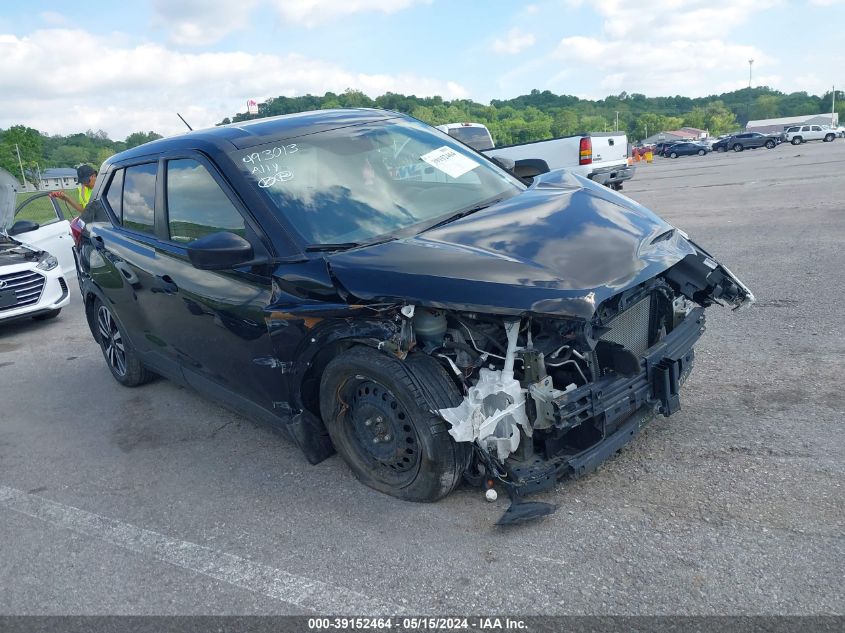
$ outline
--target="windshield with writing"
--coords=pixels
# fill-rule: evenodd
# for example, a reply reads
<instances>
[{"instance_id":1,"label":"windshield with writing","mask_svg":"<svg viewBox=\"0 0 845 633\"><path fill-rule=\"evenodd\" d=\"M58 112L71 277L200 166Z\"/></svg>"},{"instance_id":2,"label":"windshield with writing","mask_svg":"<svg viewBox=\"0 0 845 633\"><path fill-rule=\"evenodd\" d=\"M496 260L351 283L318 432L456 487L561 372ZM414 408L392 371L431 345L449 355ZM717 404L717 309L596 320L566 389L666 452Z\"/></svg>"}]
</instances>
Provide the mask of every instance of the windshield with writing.
<instances>
[{"instance_id":1,"label":"windshield with writing","mask_svg":"<svg viewBox=\"0 0 845 633\"><path fill-rule=\"evenodd\" d=\"M267 195L280 214L286 217L308 245L319 245L364 242L418 225L422 227L436 220L489 201L511 197L525 188L520 182L463 146L426 126L415 122L393 120L349 127L280 141L232 153L231 157L247 177L248 182Z\"/></svg>"}]
</instances>

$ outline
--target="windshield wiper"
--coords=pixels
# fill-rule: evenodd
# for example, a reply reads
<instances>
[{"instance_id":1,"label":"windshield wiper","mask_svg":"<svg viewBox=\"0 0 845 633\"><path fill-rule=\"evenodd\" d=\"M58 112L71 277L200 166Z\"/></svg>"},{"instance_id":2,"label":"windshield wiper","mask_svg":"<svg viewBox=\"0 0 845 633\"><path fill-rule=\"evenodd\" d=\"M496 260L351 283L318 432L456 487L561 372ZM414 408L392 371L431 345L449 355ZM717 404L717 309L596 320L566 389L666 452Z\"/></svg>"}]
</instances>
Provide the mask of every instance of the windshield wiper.
<instances>
[{"instance_id":1,"label":"windshield wiper","mask_svg":"<svg viewBox=\"0 0 845 633\"><path fill-rule=\"evenodd\" d=\"M326 243L309 245L304 249L308 252L343 251L365 246L370 246L387 242L397 238L392 235L357 242Z\"/></svg>"},{"instance_id":2,"label":"windshield wiper","mask_svg":"<svg viewBox=\"0 0 845 633\"><path fill-rule=\"evenodd\" d=\"M434 224L427 227L420 232L425 232L442 226L467 216L473 213L483 210L500 202L504 199L500 197L492 200L463 209Z\"/></svg>"},{"instance_id":3,"label":"windshield wiper","mask_svg":"<svg viewBox=\"0 0 845 633\"><path fill-rule=\"evenodd\" d=\"M363 244L359 242L345 242L341 243L331 243L310 245L306 247L306 251L311 252L334 251L348 250L349 249L361 246Z\"/></svg>"}]
</instances>

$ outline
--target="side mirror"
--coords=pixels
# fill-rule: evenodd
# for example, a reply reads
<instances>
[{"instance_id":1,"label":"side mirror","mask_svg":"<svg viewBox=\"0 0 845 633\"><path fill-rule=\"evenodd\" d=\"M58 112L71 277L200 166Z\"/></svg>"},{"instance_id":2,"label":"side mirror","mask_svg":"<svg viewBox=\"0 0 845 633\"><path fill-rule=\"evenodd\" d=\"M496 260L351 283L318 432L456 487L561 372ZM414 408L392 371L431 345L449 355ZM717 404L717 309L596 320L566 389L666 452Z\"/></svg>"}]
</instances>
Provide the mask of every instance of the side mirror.
<instances>
[{"instance_id":1,"label":"side mirror","mask_svg":"<svg viewBox=\"0 0 845 633\"><path fill-rule=\"evenodd\" d=\"M230 232L217 232L198 239L187 246L187 251L190 262L196 268L202 270L223 270L235 268L253 261L253 247L247 240L240 236Z\"/></svg>"},{"instance_id":2,"label":"side mirror","mask_svg":"<svg viewBox=\"0 0 845 633\"><path fill-rule=\"evenodd\" d=\"M12 236L36 230L40 228L40 225L36 222L28 220L19 220L12 225L8 231L8 235Z\"/></svg>"},{"instance_id":3,"label":"side mirror","mask_svg":"<svg viewBox=\"0 0 845 633\"><path fill-rule=\"evenodd\" d=\"M493 162L494 162L507 171L511 173L515 165L514 160L503 156L494 156L496 155L490 157Z\"/></svg>"}]
</instances>

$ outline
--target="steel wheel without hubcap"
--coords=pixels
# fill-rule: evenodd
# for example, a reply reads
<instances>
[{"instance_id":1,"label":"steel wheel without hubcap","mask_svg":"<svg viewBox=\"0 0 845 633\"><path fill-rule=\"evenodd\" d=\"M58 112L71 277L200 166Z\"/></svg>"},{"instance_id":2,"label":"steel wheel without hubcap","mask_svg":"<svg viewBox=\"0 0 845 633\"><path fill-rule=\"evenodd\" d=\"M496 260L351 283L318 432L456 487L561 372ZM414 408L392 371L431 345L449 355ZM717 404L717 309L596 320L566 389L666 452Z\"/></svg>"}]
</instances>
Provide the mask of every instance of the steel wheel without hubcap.
<instances>
[{"instance_id":1,"label":"steel wheel without hubcap","mask_svg":"<svg viewBox=\"0 0 845 633\"><path fill-rule=\"evenodd\" d=\"M347 431L352 447L376 477L393 486L404 486L416 477L420 459L416 434L401 404L390 390L375 381L356 378L345 385L343 400L349 405Z\"/></svg>"},{"instance_id":2,"label":"steel wheel without hubcap","mask_svg":"<svg viewBox=\"0 0 845 633\"><path fill-rule=\"evenodd\" d=\"M467 442L456 443L449 433L448 424L436 411L459 405L462 398L455 383L437 361L422 353L411 353L403 360L370 348L355 346L335 356L324 369L320 384L320 410L323 421L336 450L359 480L372 488L402 499L414 501L434 501L448 494L459 482L471 455L471 447Z\"/></svg>"},{"instance_id":3,"label":"steel wheel without hubcap","mask_svg":"<svg viewBox=\"0 0 845 633\"><path fill-rule=\"evenodd\" d=\"M126 353L121 333L115 321L106 306L102 305L98 308L97 318L98 328L103 349L104 354L112 369L118 376L122 377L126 376Z\"/></svg>"}]
</instances>

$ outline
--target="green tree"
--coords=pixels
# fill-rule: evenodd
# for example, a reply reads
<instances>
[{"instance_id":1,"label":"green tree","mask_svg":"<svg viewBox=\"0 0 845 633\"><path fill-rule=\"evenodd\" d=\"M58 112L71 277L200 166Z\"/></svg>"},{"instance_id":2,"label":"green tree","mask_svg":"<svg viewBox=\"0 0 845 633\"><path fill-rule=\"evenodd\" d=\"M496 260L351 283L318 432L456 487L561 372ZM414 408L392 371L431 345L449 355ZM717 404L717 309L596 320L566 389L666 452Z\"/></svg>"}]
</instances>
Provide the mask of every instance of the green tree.
<instances>
[{"instance_id":1,"label":"green tree","mask_svg":"<svg viewBox=\"0 0 845 633\"><path fill-rule=\"evenodd\" d=\"M15 175L19 175L21 163L24 169L25 178L35 185L38 178L34 176L36 164L41 161L43 145L42 135L37 130L21 125L11 127L0 135L0 166ZM18 151L20 155L20 163L18 159Z\"/></svg>"},{"instance_id":2,"label":"green tree","mask_svg":"<svg viewBox=\"0 0 845 633\"><path fill-rule=\"evenodd\" d=\"M604 117L595 115L585 115L580 118L580 123L581 131L588 132L601 132L605 131L608 125L606 120Z\"/></svg>"},{"instance_id":3,"label":"green tree","mask_svg":"<svg viewBox=\"0 0 845 633\"><path fill-rule=\"evenodd\" d=\"M162 138L162 136L152 131L147 132L135 132L126 137L124 142L127 149L130 149L148 142Z\"/></svg>"},{"instance_id":4,"label":"green tree","mask_svg":"<svg viewBox=\"0 0 845 633\"><path fill-rule=\"evenodd\" d=\"M776 95L761 95L756 98L752 111L752 119L764 119L777 118L779 110L778 107L780 100Z\"/></svg>"},{"instance_id":5,"label":"green tree","mask_svg":"<svg viewBox=\"0 0 845 633\"><path fill-rule=\"evenodd\" d=\"M718 135L728 133L737 130L739 126L735 113L730 110L722 101L718 100L710 103L705 107L707 127L712 135Z\"/></svg>"},{"instance_id":6,"label":"green tree","mask_svg":"<svg viewBox=\"0 0 845 633\"><path fill-rule=\"evenodd\" d=\"M552 134L556 137L571 135L578 132L578 116L576 112L569 108L559 110L555 115L551 128Z\"/></svg>"},{"instance_id":7,"label":"green tree","mask_svg":"<svg viewBox=\"0 0 845 633\"><path fill-rule=\"evenodd\" d=\"M685 126L701 129L707 129L707 124L706 119L707 115L703 107L696 106L688 113L684 115L683 120Z\"/></svg>"}]
</instances>

